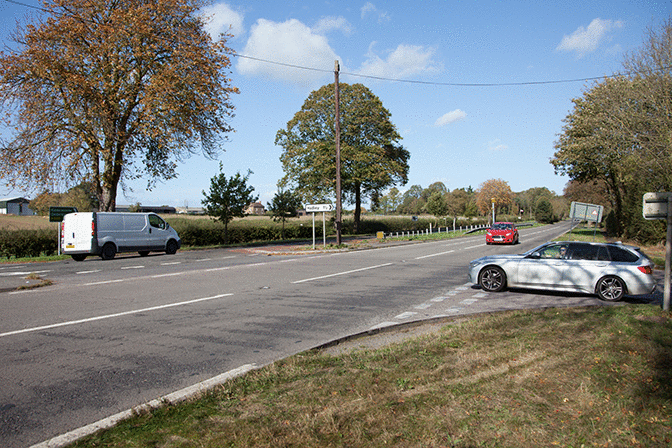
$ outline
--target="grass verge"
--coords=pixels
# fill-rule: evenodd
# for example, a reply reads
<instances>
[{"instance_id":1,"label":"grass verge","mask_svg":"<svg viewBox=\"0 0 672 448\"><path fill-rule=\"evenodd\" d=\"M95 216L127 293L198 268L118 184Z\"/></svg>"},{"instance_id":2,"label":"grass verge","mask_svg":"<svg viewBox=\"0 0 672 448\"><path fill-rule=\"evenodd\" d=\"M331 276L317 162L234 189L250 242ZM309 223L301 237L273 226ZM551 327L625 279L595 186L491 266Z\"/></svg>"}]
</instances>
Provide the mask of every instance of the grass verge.
<instances>
[{"instance_id":1,"label":"grass verge","mask_svg":"<svg viewBox=\"0 0 672 448\"><path fill-rule=\"evenodd\" d=\"M446 324L437 332L376 349L361 347L335 355L316 350L302 353L234 379L186 403L168 404L75 443L75 447L309 447L336 446L361 447L517 447L544 446L587 447L668 446L672 441L672 322L659 308L648 305L625 305L621 306L507 312Z\"/></svg>"}]
</instances>

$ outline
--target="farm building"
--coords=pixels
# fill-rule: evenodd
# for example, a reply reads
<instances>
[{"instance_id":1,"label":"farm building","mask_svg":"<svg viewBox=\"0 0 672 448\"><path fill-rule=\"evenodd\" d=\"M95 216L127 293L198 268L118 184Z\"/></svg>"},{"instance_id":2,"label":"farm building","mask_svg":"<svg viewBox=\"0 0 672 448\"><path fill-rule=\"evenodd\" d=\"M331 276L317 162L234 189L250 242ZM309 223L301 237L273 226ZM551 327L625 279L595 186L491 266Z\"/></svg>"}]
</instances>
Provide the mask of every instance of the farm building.
<instances>
[{"instance_id":1,"label":"farm building","mask_svg":"<svg viewBox=\"0 0 672 448\"><path fill-rule=\"evenodd\" d=\"M30 202L29 200L22 197L15 197L13 198L0 198L0 214L5 214L25 216L31 216L35 214L28 206Z\"/></svg>"},{"instance_id":2,"label":"farm building","mask_svg":"<svg viewBox=\"0 0 672 448\"><path fill-rule=\"evenodd\" d=\"M264 207L261 203L262 202L255 202L248 205L244 212L249 215L264 215L266 211Z\"/></svg>"}]
</instances>

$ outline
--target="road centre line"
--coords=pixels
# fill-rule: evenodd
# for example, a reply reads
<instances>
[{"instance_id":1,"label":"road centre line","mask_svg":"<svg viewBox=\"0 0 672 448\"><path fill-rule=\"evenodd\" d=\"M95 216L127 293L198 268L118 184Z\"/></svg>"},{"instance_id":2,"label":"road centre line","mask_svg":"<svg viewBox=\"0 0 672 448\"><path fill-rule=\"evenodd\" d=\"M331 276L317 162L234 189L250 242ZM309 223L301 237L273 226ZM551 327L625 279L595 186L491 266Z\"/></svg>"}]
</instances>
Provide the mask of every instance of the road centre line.
<instances>
[{"instance_id":1,"label":"road centre line","mask_svg":"<svg viewBox=\"0 0 672 448\"><path fill-rule=\"evenodd\" d=\"M86 274L90 274L100 272L102 271L99 269L97 270L82 271L76 272L77 275Z\"/></svg>"},{"instance_id":2,"label":"road centre line","mask_svg":"<svg viewBox=\"0 0 672 448\"><path fill-rule=\"evenodd\" d=\"M138 269L142 269L146 267L142 265L136 265L134 266L126 266L119 268L122 270Z\"/></svg>"},{"instance_id":3,"label":"road centre line","mask_svg":"<svg viewBox=\"0 0 672 448\"><path fill-rule=\"evenodd\" d=\"M414 259L417 260L433 257L448 254L456 251L454 250L449 250L449 251L433 254L417 257Z\"/></svg>"},{"instance_id":4,"label":"road centre line","mask_svg":"<svg viewBox=\"0 0 672 448\"><path fill-rule=\"evenodd\" d=\"M24 271L4 272L0 273L0 276L14 276L36 274L41 274L51 272L51 270L44 270L40 271Z\"/></svg>"},{"instance_id":5,"label":"road centre line","mask_svg":"<svg viewBox=\"0 0 672 448\"><path fill-rule=\"evenodd\" d=\"M387 263L385 264L377 265L353 270L336 273L323 276L305 279L292 282L292 284L295 284L318 280L338 276L374 269L389 266L394 263Z\"/></svg>"},{"instance_id":6,"label":"road centre line","mask_svg":"<svg viewBox=\"0 0 672 448\"><path fill-rule=\"evenodd\" d=\"M122 316L163 309L191 304L206 301L213 300L234 295L231 293L223 294L181 302L156 306L106 315L59 323L13 331L2 333L0 333L0 337L4 337L19 334L39 331L67 326L69 326Z\"/></svg>"},{"instance_id":7,"label":"road centre line","mask_svg":"<svg viewBox=\"0 0 672 448\"><path fill-rule=\"evenodd\" d=\"M82 285L83 286L94 286L106 284L123 282L129 279L118 279L116 280L112 280L96 282L87 283Z\"/></svg>"}]
</instances>

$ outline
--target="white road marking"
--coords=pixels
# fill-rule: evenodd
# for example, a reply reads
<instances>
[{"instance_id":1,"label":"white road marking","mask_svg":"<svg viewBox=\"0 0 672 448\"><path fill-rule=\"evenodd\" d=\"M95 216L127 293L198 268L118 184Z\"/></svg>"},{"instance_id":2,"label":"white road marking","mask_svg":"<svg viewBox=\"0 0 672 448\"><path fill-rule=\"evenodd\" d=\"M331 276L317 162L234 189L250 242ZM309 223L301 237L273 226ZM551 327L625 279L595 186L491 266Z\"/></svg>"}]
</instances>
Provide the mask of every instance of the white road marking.
<instances>
[{"instance_id":1,"label":"white road marking","mask_svg":"<svg viewBox=\"0 0 672 448\"><path fill-rule=\"evenodd\" d=\"M0 337L3 337L20 334L39 331L67 326L69 326L122 316L140 313L144 312L153 311L174 307L187 305L200 302L213 300L234 295L231 293L227 293L214 296L196 299L180 302L133 310L117 313L70 321L53 324L37 327L29 328L2 333L0 333Z\"/></svg>"},{"instance_id":2,"label":"white road marking","mask_svg":"<svg viewBox=\"0 0 672 448\"><path fill-rule=\"evenodd\" d=\"M389 266L394 263L387 263L385 264L377 265L354 270L346 271L328 275L300 280L291 283L295 284L318 280L337 276L346 275L352 273L368 270Z\"/></svg>"},{"instance_id":3,"label":"white road marking","mask_svg":"<svg viewBox=\"0 0 672 448\"><path fill-rule=\"evenodd\" d=\"M32 274L41 274L45 273L52 272L51 270L43 270L39 271L33 271L13 272L4 272L0 273L0 276L20 276L22 275L26 276Z\"/></svg>"},{"instance_id":4,"label":"white road marking","mask_svg":"<svg viewBox=\"0 0 672 448\"><path fill-rule=\"evenodd\" d=\"M415 260L418 260L433 257L448 254L454 252L455 252L455 250L452 250L448 251L439 253L416 257Z\"/></svg>"},{"instance_id":5,"label":"white road marking","mask_svg":"<svg viewBox=\"0 0 672 448\"><path fill-rule=\"evenodd\" d=\"M432 306L432 304L430 303L425 303L418 305L414 306L415 309L422 309L420 310L426 309Z\"/></svg>"},{"instance_id":6,"label":"white road marking","mask_svg":"<svg viewBox=\"0 0 672 448\"><path fill-rule=\"evenodd\" d=\"M82 271L76 272L77 275L86 274L90 274L94 273L101 272L101 270L91 270L89 271Z\"/></svg>"},{"instance_id":7,"label":"white road marking","mask_svg":"<svg viewBox=\"0 0 672 448\"><path fill-rule=\"evenodd\" d=\"M171 262L161 263L162 266L177 265L181 264L183 262L179 262L180 261L176 262Z\"/></svg>"},{"instance_id":8,"label":"white road marking","mask_svg":"<svg viewBox=\"0 0 672 448\"><path fill-rule=\"evenodd\" d=\"M399 320L406 319L407 319L417 314L416 312L405 312L396 316L395 315L395 319L401 319Z\"/></svg>"},{"instance_id":9,"label":"white road marking","mask_svg":"<svg viewBox=\"0 0 672 448\"><path fill-rule=\"evenodd\" d=\"M140 269L142 269L146 267L142 265L137 265L135 266L129 266L121 267L121 270Z\"/></svg>"}]
</instances>

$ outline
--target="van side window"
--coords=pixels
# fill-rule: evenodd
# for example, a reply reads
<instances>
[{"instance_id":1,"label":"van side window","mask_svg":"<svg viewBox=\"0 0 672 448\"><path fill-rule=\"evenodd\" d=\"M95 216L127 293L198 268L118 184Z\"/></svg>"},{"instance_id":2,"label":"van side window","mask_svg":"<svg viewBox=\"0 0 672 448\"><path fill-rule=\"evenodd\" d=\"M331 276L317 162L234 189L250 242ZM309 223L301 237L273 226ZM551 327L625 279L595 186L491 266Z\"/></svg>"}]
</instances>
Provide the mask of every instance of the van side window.
<instances>
[{"instance_id":1,"label":"van side window","mask_svg":"<svg viewBox=\"0 0 672 448\"><path fill-rule=\"evenodd\" d=\"M166 225L165 221L158 216L156 215L149 215L148 218L149 218L149 222L151 226L156 228L165 229Z\"/></svg>"}]
</instances>

